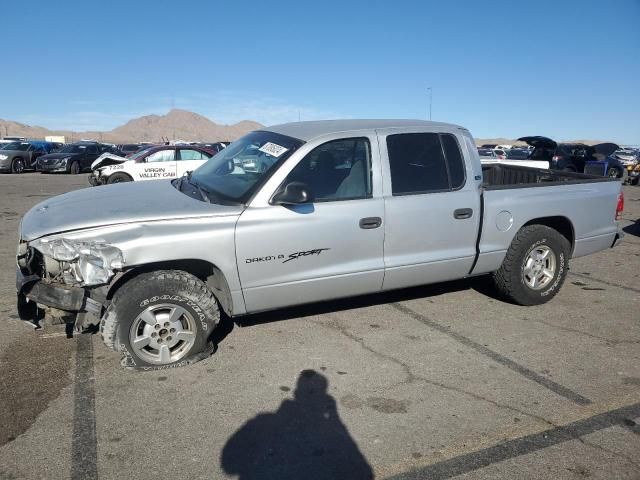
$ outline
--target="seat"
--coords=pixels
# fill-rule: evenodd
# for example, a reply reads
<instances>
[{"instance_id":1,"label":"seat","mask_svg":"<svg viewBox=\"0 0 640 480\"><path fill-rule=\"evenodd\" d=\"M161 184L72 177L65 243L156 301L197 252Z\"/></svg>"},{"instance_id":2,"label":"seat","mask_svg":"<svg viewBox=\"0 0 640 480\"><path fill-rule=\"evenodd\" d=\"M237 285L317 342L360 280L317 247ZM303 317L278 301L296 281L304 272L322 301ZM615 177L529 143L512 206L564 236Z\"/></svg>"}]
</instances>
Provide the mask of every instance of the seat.
<instances>
[{"instance_id":1,"label":"seat","mask_svg":"<svg viewBox=\"0 0 640 480\"><path fill-rule=\"evenodd\" d=\"M364 198L367 194L367 187L366 170L364 166L364 162L361 160L357 160L352 166L349 173L342 181L338 187L334 198L340 199L353 198Z\"/></svg>"}]
</instances>

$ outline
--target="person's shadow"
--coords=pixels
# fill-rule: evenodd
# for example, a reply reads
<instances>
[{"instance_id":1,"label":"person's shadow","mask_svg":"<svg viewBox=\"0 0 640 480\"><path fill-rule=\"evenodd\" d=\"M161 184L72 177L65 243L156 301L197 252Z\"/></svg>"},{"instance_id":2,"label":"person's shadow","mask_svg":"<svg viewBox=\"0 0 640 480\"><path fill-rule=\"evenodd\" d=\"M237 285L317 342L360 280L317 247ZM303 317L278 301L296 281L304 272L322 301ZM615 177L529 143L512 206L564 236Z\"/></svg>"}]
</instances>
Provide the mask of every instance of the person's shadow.
<instances>
[{"instance_id":1,"label":"person's shadow","mask_svg":"<svg viewBox=\"0 0 640 480\"><path fill-rule=\"evenodd\" d=\"M327 393L328 382L325 376L313 370L303 370L299 376L293 400L284 400L276 412L262 413L247 422L229 438L221 453L221 466L226 474L238 475L239 480L272 479L282 480L293 479L313 480L317 479L356 480L374 479L373 471L338 415L335 399Z\"/></svg>"}]
</instances>

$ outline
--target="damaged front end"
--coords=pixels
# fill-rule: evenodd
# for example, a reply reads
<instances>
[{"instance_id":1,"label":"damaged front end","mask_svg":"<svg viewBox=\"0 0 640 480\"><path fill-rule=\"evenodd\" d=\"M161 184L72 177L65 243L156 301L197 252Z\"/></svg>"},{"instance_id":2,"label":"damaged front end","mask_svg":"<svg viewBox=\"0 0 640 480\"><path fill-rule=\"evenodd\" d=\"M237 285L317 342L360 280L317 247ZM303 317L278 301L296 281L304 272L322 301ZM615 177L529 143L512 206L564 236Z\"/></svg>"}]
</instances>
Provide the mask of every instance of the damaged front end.
<instances>
[{"instance_id":1,"label":"damaged front end","mask_svg":"<svg viewBox=\"0 0 640 480\"><path fill-rule=\"evenodd\" d=\"M18 313L21 319L35 322L39 308L48 307L68 313L78 313L81 321L76 323L79 328L85 323L97 323L100 317L103 304L106 299L106 286L124 265L124 258L121 250L103 241L84 241L61 238L50 239L42 238L29 243L21 241L18 248L16 282Z\"/></svg>"}]
</instances>

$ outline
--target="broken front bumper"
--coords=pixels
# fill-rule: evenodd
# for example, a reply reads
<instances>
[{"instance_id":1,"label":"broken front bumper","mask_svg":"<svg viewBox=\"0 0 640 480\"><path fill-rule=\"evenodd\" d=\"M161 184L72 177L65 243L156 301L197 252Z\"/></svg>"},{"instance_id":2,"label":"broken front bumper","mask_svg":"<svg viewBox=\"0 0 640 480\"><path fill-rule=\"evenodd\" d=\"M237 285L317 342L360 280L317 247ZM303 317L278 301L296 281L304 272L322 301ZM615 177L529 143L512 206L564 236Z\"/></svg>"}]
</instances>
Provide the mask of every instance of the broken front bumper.
<instances>
[{"instance_id":1,"label":"broken front bumper","mask_svg":"<svg viewBox=\"0 0 640 480\"><path fill-rule=\"evenodd\" d=\"M33 306L38 304L70 312L77 312L85 310L87 305L86 293L85 289L66 285L45 283L36 275L25 276L18 267L16 271L16 276L17 304L19 317L24 320L31 320L33 310Z\"/></svg>"},{"instance_id":2,"label":"broken front bumper","mask_svg":"<svg viewBox=\"0 0 640 480\"><path fill-rule=\"evenodd\" d=\"M102 179L100 175L97 175L95 171L93 171L89 174L88 178L88 182L93 186L96 186L101 185L105 183L103 179Z\"/></svg>"}]
</instances>

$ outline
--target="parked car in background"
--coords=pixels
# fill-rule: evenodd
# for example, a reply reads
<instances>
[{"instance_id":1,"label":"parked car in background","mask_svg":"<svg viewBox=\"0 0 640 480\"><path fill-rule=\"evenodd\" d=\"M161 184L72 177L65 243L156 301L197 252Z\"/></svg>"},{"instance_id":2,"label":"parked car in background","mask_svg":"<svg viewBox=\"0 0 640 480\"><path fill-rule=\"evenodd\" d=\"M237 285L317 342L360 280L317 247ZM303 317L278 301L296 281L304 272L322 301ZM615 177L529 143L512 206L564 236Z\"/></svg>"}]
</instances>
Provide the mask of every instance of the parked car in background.
<instances>
[{"instance_id":1,"label":"parked car in background","mask_svg":"<svg viewBox=\"0 0 640 480\"><path fill-rule=\"evenodd\" d=\"M614 152L614 155L620 159L626 161L636 161L640 153L639 151L631 148L620 148Z\"/></svg>"},{"instance_id":2,"label":"parked car in background","mask_svg":"<svg viewBox=\"0 0 640 480\"><path fill-rule=\"evenodd\" d=\"M91 164L95 160L106 150L112 148L108 145L105 145L94 142L80 142L67 145L57 152L41 156L38 159L36 170L48 173L67 173L76 174L90 170Z\"/></svg>"},{"instance_id":3,"label":"parked car in background","mask_svg":"<svg viewBox=\"0 0 640 480\"><path fill-rule=\"evenodd\" d=\"M640 162L634 166L631 170L628 170L628 182L632 185L637 185L639 184L640 176Z\"/></svg>"},{"instance_id":4,"label":"parked car in background","mask_svg":"<svg viewBox=\"0 0 640 480\"><path fill-rule=\"evenodd\" d=\"M89 184L96 185L165 178L174 178L194 170L203 164L217 152L195 145L162 145L144 149L126 158L120 156L107 154L102 156L91 165L92 172L89 177Z\"/></svg>"},{"instance_id":5,"label":"parked car in background","mask_svg":"<svg viewBox=\"0 0 640 480\"><path fill-rule=\"evenodd\" d=\"M38 158L54 150L54 146L51 142L37 141L15 141L5 144L0 152L0 171L5 171L13 173L22 173L26 170L35 170Z\"/></svg>"},{"instance_id":6,"label":"parked car in background","mask_svg":"<svg viewBox=\"0 0 640 480\"><path fill-rule=\"evenodd\" d=\"M488 149L478 148L478 152L482 165L488 165L495 164L512 165L542 169L549 169L549 162L540 160L528 160L529 151L523 151L527 153L520 155L513 149L506 152L506 156L499 156L494 149ZM513 156L511 152L515 152Z\"/></svg>"},{"instance_id":7,"label":"parked car in background","mask_svg":"<svg viewBox=\"0 0 640 480\"><path fill-rule=\"evenodd\" d=\"M494 148L493 151L497 159L501 160L505 160L507 157L507 153L505 150L498 148Z\"/></svg>"},{"instance_id":8,"label":"parked car in background","mask_svg":"<svg viewBox=\"0 0 640 480\"><path fill-rule=\"evenodd\" d=\"M549 138L541 136L529 136L520 138L517 140L525 142L534 148L529 157L530 160L539 160L550 161L550 169L572 172L584 172L586 161L601 161L610 156L613 152L619 148L618 145L611 143L604 143L590 146L578 143L557 143L553 140Z\"/></svg>"},{"instance_id":9,"label":"parked car in background","mask_svg":"<svg viewBox=\"0 0 640 480\"><path fill-rule=\"evenodd\" d=\"M626 166L614 155L612 155L600 160L589 160L585 162L584 173L621 179L625 182L628 175Z\"/></svg>"},{"instance_id":10,"label":"parked car in background","mask_svg":"<svg viewBox=\"0 0 640 480\"><path fill-rule=\"evenodd\" d=\"M513 148L507 152L507 154L506 158L512 160L527 160L529 157L531 152L527 149Z\"/></svg>"},{"instance_id":11,"label":"parked car in background","mask_svg":"<svg viewBox=\"0 0 640 480\"><path fill-rule=\"evenodd\" d=\"M478 153L481 158L498 158L493 150L494 149L480 147L478 148L477 149Z\"/></svg>"}]
</instances>

